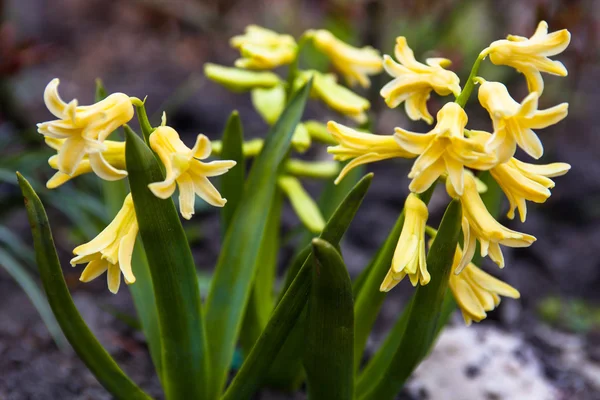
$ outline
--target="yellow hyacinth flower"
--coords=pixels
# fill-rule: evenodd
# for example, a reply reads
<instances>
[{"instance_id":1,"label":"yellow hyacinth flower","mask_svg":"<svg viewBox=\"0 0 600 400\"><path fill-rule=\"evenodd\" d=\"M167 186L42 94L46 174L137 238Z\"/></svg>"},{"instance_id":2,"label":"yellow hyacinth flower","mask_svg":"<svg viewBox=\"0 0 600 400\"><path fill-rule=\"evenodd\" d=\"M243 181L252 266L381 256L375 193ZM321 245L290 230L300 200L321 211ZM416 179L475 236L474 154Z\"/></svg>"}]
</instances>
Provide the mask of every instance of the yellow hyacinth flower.
<instances>
[{"instance_id":1,"label":"yellow hyacinth flower","mask_svg":"<svg viewBox=\"0 0 600 400\"><path fill-rule=\"evenodd\" d=\"M433 119L426 106L432 90L443 97L452 93L457 96L461 93L460 80L455 73L443 68L450 65L450 60L442 58L427 58L425 64L419 62L415 59L413 51L409 48L405 37L398 37L396 41L395 56L399 63L395 62L389 55L384 55L383 66L387 73L395 78L381 89L380 94L390 108L395 108L404 102L407 115L413 120L423 119L429 124L433 123Z\"/></svg>"},{"instance_id":2,"label":"yellow hyacinth flower","mask_svg":"<svg viewBox=\"0 0 600 400\"><path fill-rule=\"evenodd\" d=\"M104 157L102 153L107 149L103 141L115 130L129 121L133 116L134 112L131 100L128 96L122 93L116 93L112 94L101 101L89 106L79 106L76 98L67 104L60 97L58 93L59 79L53 79L47 86L44 93L44 101L49 111L60 119L38 124L38 132L48 138L59 139L65 139L58 150L57 167L60 172L72 176L86 154L89 160L90 166L96 175L105 180L117 180L126 176L127 172L113 167Z\"/></svg>"},{"instance_id":3,"label":"yellow hyacinth flower","mask_svg":"<svg viewBox=\"0 0 600 400\"><path fill-rule=\"evenodd\" d=\"M318 30L316 31L310 31L306 34L313 39L314 44L317 49L325 54L331 61L333 65L344 77L349 86L353 86L357 83L364 88L370 87L370 82L369 75L374 75L382 72L382 59L379 51L369 46L358 48L350 45L337 38L330 32L326 30Z\"/></svg>"},{"instance_id":4,"label":"yellow hyacinth flower","mask_svg":"<svg viewBox=\"0 0 600 400\"><path fill-rule=\"evenodd\" d=\"M205 163L200 161L211 155L211 142L206 136L199 134L193 149L188 148L181 140L178 133L172 128L164 125L165 122L163 118L163 125L155 129L149 139L151 148L156 152L166 169L166 179L161 182L150 183L149 187L154 195L162 199L168 199L174 192L177 185L179 189L179 202L181 215L186 219L190 219L194 213L195 196L196 194L208 203L217 207L225 206L226 201L207 178L224 174L231 168L236 165L236 161L226 160L221 160Z\"/></svg>"},{"instance_id":5,"label":"yellow hyacinth flower","mask_svg":"<svg viewBox=\"0 0 600 400\"><path fill-rule=\"evenodd\" d=\"M126 166L125 159L125 142L120 142L107 140L103 142L106 148L102 153L103 158L114 168L118 170L125 170ZM89 155L85 155L71 176L59 171L58 171L50 178L46 184L47 189L53 189L58 187L77 176L93 172L89 159ZM61 147L65 139L46 138L45 141L48 146L58 151ZM58 170L58 155L54 155L49 158L48 163L53 169Z\"/></svg>"},{"instance_id":6,"label":"yellow hyacinth flower","mask_svg":"<svg viewBox=\"0 0 600 400\"><path fill-rule=\"evenodd\" d=\"M481 85L478 96L481 105L489 112L494 128L494 135L485 146L487 150L496 152L500 163L508 161L515 153L517 145L533 158L538 159L543 155L543 145L533 129L542 129L557 123L568 115L568 103L563 103L544 110L538 110L539 93L535 92L530 93L520 104L511 97L505 85L498 82L487 82L480 78Z\"/></svg>"},{"instance_id":7,"label":"yellow hyacinth flower","mask_svg":"<svg viewBox=\"0 0 600 400\"><path fill-rule=\"evenodd\" d=\"M405 158L414 158L416 155L405 150L398 144L392 135L378 135L361 132L333 121L329 121L326 128L338 145L328 147L327 152L333 155L335 160L344 161L352 159L341 171L334 184L337 184L354 168L360 165L396 157Z\"/></svg>"},{"instance_id":8,"label":"yellow hyacinth flower","mask_svg":"<svg viewBox=\"0 0 600 400\"><path fill-rule=\"evenodd\" d=\"M483 57L489 55L492 62L497 65L505 65L514 68L525 75L530 92L537 92L540 96L545 88L541 73L542 72L560 76L568 76L567 68L559 61L554 61L549 58L562 52L567 48L570 42L570 33L565 29L548 34L548 25L545 21L541 21L532 37L528 38L513 35L509 35L507 39L495 41L486 49L482 53Z\"/></svg>"},{"instance_id":9,"label":"yellow hyacinth flower","mask_svg":"<svg viewBox=\"0 0 600 400\"><path fill-rule=\"evenodd\" d=\"M428 284L431 278L427 269L425 249L425 230L428 217L428 207L416 194L412 193L407 197L404 208L405 220L393 258L391 267L383 281L380 287L380 291L387 292L397 285L407 274L413 286L416 286L418 282L422 285Z\"/></svg>"},{"instance_id":10,"label":"yellow hyacinth flower","mask_svg":"<svg viewBox=\"0 0 600 400\"><path fill-rule=\"evenodd\" d=\"M504 260L500 245L512 247L528 247L537 239L533 236L508 229L502 225L489 213L478 192L475 177L470 173L465 173L464 192L461 196L455 191L453 186L448 179L446 186L447 192L451 197L460 199L463 213L462 229L464 237L464 254L457 270L459 273L470 262L474 253L477 239L480 244L481 257L489 256L500 268L504 268Z\"/></svg>"},{"instance_id":11,"label":"yellow hyacinth flower","mask_svg":"<svg viewBox=\"0 0 600 400\"><path fill-rule=\"evenodd\" d=\"M521 296L516 289L485 272L472 263L469 263L463 271L458 274L456 273L462 257L462 251L458 245L454 257L454 261L449 281L449 286L452 292L454 298L461 310L466 325L470 325L473 321L479 322L487 317L486 312L494 310L499 305L501 296L517 299Z\"/></svg>"},{"instance_id":12,"label":"yellow hyacinth flower","mask_svg":"<svg viewBox=\"0 0 600 400\"><path fill-rule=\"evenodd\" d=\"M457 103L449 102L437 113L437 124L428 134L413 133L401 128L396 128L395 138L400 147L411 153L419 154L408 176L412 181L409 188L412 192L421 193L428 189L441 175L448 174L448 181L459 195L463 193L464 179L464 167L475 163L481 168L486 167L491 168L495 163L495 156L484 152L483 146L479 143L468 138L464 137L464 129L468 120L467 114Z\"/></svg>"},{"instance_id":13,"label":"yellow hyacinth flower","mask_svg":"<svg viewBox=\"0 0 600 400\"><path fill-rule=\"evenodd\" d=\"M108 288L113 293L117 294L120 284L122 272L127 284L135 283L135 277L132 271L131 263L132 255L138 231L138 226L132 197L130 193L125 199L122 207L113 220L98 236L91 241L75 248L72 252L77 256L70 261L72 267L77 264L88 263L80 278L81 282L89 282L107 271Z\"/></svg>"},{"instance_id":14,"label":"yellow hyacinth flower","mask_svg":"<svg viewBox=\"0 0 600 400\"><path fill-rule=\"evenodd\" d=\"M296 58L297 45L293 37L289 35L284 35L262 27L254 25L251 25L246 28L244 35L240 35L233 37L230 41L231 46L239 50L242 58L235 61L235 66L240 68L255 69L271 69L291 63Z\"/></svg>"},{"instance_id":15,"label":"yellow hyacinth flower","mask_svg":"<svg viewBox=\"0 0 600 400\"><path fill-rule=\"evenodd\" d=\"M515 209L518 209L521 222L526 221L527 210L526 201L532 201L536 203L544 203L551 195L550 189L554 187L554 182L548 178L566 174L570 168L570 165L565 163L555 163L543 165L536 165L523 162L513 158L506 163L498 165L490 170L491 175L496 181L509 200L510 206L507 216L509 219L513 219L515 215Z\"/></svg>"}]
</instances>

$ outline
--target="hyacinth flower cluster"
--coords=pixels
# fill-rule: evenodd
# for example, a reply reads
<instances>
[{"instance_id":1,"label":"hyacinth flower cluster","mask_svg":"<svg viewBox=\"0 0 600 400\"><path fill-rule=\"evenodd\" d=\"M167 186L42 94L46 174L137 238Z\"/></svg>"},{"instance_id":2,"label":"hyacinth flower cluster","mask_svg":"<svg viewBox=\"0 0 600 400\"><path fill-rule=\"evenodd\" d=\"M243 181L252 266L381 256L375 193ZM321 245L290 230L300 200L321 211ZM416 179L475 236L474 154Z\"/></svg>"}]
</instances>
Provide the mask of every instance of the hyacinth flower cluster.
<instances>
[{"instance_id":1,"label":"hyacinth flower cluster","mask_svg":"<svg viewBox=\"0 0 600 400\"><path fill-rule=\"evenodd\" d=\"M131 120L134 115L134 104L142 105L141 100L122 93L115 93L89 106L79 106L76 99L67 103L60 98L58 91L59 79L53 79L47 86L44 93L44 99L47 109L59 119L38 124L38 132L44 136L46 143L58 153L49 159L50 166L58 171L47 182L48 189L53 189L82 174L93 173L104 180L113 181L127 177L124 141L107 140L108 136ZM159 156L166 170L166 180L149 185L149 189L159 198L168 198L175 192L175 186L179 186L179 202L181 215L189 220L194 213L194 205L196 195L214 207L223 207L226 202L207 178L224 174L235 165L235 161L219 160L206 163L201 161L211 154L210 140L202 134L198 135L195 146L191 149L183 143L174 129L165 125L167 116L163 114L162 124L150 136L150 146ZM130 264L138 231L138 225L131 195L128 195L113 221L93 240L72 250L76 256L71 261L72 265L87 264L80 278L81 282L88 282L107 272L108 289L113 293L118 293L122 273L127 284L135 283L135 278Z\"/></svg>"},{"instance_id":2,"label":"hyacinth flower cluster","mask_svg":"<svg viewBox=\"0 0 600 400\"><path fill-rule=\"evenodd\" d=\"M382 72L382 59L378 51L370 47L357 48L342 41L326 30L308 30L296 41L293 37L251 24L246 29L244 34L233 37L230 41L231 46L240 51L240 58L235 61L235 68L210 63L205 65L204 71L207 78L235 92L250 92L253 106L267 125L275 124L293 93L312 79L311 97L320 101L334 111L360 124L367 122L367 113L371 102L349 89L355 85L364 88L371 86L369 76ZM329 179L339 172L339 163L324 161L306 161L296 158L289 158L286 163L285 172L279 179L279 187L288 198L299 219L310 232L317 233L323 229L325 221L317 205L304 188L299 178ZM313 120L298 123L292 139L293 150L298 153L305 153L315 141L328 144L335 144L323 123ZM308 42L312 42L315 47L330 60L334 69L350 87L340 84L337 74L299 68L299 54ZM256 156L262 147L263 139L257 138L244 143L244 154L247 158ZM288 66L288 77L283 78L271 70L283 66ZM213 146L213 154L219 154L221 143L216 141Z\"/></svg>"},{"instance_id":3,"label":"hyacinth flower cluster","mask_svg":"<svg viewBox=\"0 0 600 400\"><path fill-rule=\"evenodd\" d=\"M392 135L377 135L359 131L332 121L327 128L338 144L327 149L338 161L350 160L337 178L338 183L351 170L359 165L397 157L415 160L408 176L411 180L404 210L405 221L390 269L381 286L381 291L389 291L407 275L413 285L427 285L431 278L426 265L426 236L428 212L421 195L440 180L444 181L448 195L461 202L463 243L456 251L449 285L467 324L480 321L500 303L500 296L519 298L518 291L488 274L472 263L478 242L481 256L488 257L502 269L505 265L501 246L514 247L528 247L537 239L533 236L506 228L487 211L480 195L486 188L476 175L488 170L509 201L508 218L513 219L517 209L522 223L527 217L527 201L543 204L550 196L554 183L551 178L563 175L571 168L567 163L536 164L514 158L518 147L536 161L543 155L542 143L536 131L558 123L568 115L568 104L564 103L545 109L538 109L538 102L544 87L542 72L565 77L568 72L561 62L549 58L564 51L570 42L570 33L566 30L549 33L547 23L542 21L530 38L512 35L494 42L480 53L466 85L461 88L459 77L449 69L450 60L430 57L424 64L416 60L404 37L397 38L394 57L385 55L383 65L387 73L394 78L382 88L380 93L390 108L404 104L408 118L433 124L434 120L428 110L427 102L432 92L442 96L453 94L456 99L445 104L438 112L434 127L428 133L417 133L398 127ZM530 93L520 102L512 98L504 84L485 80L477 75L480 63L487 58L494 64L512 67L525 76ZM489 132L467 128L469 118L463 107L477 84L479 104L489 112L492 128Z\"/></svg>"},{"instance_id":4,"label":"hyacinth flower cluster","mask_svg":"<svg viewBox=\"0 0 600 400\"><path fill-rule=\"evenodd\" d=\"M565 30L549 33L547 23L541 22L531 38L511 35L481 51L464 85L445 58L417 60L405 37L397 37L393 56L381 54L370 46L358 47L345 43L326 30L309 30L297 38L253 25L229 42L241 54L232 67L209 63L204 68L205 77L234 92L250 93L253 107L265 124L265 134L245 140L241 116L233 110L219 141L200 134L188 145L175 129L167 125L165 112L157 125L150 124L143 100L119 92L107 95L99 82L94 105L80 106L77 100L63 101L58 93L59 79L51 80L44 92L45 105L57 119L38 124L38 130L53 153L47 162L56 172L45 185L52 190L83 174L92 174L107 182L101 184L112 219L95 238L74 248L71 266L85 265L79 280L88 282L106 273L109 292L118 293L122 278L129 287L151 357L167 399L248 399L265 386L296 392L304 381L309 399L393 399L429 351L457 304L467 325L482 320L499 305L501 297L519 298L519 291L478 267L480 257L489 257L500 269L505 266L503 247L528 247L537 239L529 234L503 226L487 208L490 198L504 195L508 201L507 218L527 220L527 202L544 203L550 196L554 178L565 174L571 167L565 163L542 164L531 160L543 157L543 146L537 132L567 117L567 103L543 109L537 105L544 88L543 74L567 75L564 64L550 58L566 49L571 35ZM121 369L90 331L74 304L65 281L42 202L26 179L17 173L31 226L39 271L52 311L70 343L101 384L118 399L151 399ZM356 278L350 279L340 244L367 193L374 174L359 177L360 165L396 158L413 160L404 208L385 241ZM181 219L191 220L198 204L197 199L221 210L221 247L205 298L201 296L197 267ZM393 78L379 91L389 108L403 107L410 119L433 125L427 133L414 132L398 127L389 135L371 134L364 129L373 125L369 101L359 94L371 85L370 77L384 71ZM410 301L376 353L364 364L366 344L387 293L406 277L415 288ZM514 99L504 85L478 76L479 65L485 60L514 68L525 77L529 94L523 99ZM285 280L277 282L283 200L288 199L302 226L289 234L298 251L285 269ZM489 130L470 129L465 105L475 90L480 104L489 113ZM438 228L430 226L429 200L437 186L444 187L449 202ZM320 71L300 66L301 52L308 43L329 59L330 71ZM302 119L309 98L345 119L341 123ZM334 158L310 162L297 156L320 142ZM319 200L312 200L300 177L328 181ZM432 116L429 101L432 94L455 97ZM141 136L127 125L137 115ZM244 359L239 369L231 363L237 353ZM178 206L170 199L178 191Z\"/></svg>"}]
</instances>

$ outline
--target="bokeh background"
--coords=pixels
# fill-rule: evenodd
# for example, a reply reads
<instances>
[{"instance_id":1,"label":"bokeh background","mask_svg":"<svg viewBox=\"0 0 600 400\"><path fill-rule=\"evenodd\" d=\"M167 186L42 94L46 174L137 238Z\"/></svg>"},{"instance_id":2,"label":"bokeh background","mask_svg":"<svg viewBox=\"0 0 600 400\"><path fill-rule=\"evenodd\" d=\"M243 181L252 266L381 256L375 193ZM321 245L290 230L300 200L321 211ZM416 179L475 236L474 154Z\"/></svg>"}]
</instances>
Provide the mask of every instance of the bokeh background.
<instances>
[{"instance_id":1,"label":"bokeh background","mask_svg":"<svg viewBox=\"0 0 600 400\"><path fill-rule=\"evenodd\" d=\"M78 98L81 105L93 101L95 78L101 78L109 92L120 91L146 100L152 122L157 124L163 110L187 143L199 132L218 140L230 111L239 109L247 137L262 137L268 129L253 110L248 95L233 94L203 77L203 63L212 62L229 65L238 57L227 41L252 23L297 36L309 28L326 28L355 45L372 45L390 55L396 35L405 35L418 58L437 54L452 59L454 69L464 81L477 54L492 41L511 33L530 37L540 19L549 22L550 30L569 29L573 35L570 47L559 58L570 70L567 78L545 76L546 88L540 104L542 109L568 100L570 107L568 119L539 133L547 149L542 162L562 161L572 164L572 171L558 179L552 196L545 205L530 204L526 223L502 220L509 226L535 235L539 239L530 249L505 249L506 267L503 271L486 264L488 270L516 287L523 294L520 300L507 300L482 323L466 329L458 313L429 358L399 397L408 399L600 399L600 140L597 131L600 126L600 0L352 0L306 1L288 0L0 0L0 268L0 380L0 399L105 399L109 397L70 349L59 350L32 302L38 291L29 230L14 174L16 169L38 184L39 194L46 205L63 265L68 265L71 249L95 236L112 216L105 214L99 184L93 177L81 177L51 192L44 188L44 182L53 172L46 163L50 154L34 124L51 118L41 99L44 87L53 77L61 78L61 93L65 99ZM142 335L137 329L131 299L124 285L118 295L110 295L102 278L85 285L78 281L80 270L67 267L64 274L78 306L93 331L135 381L152 394L161 393ZM367 167L376 177L342 247L352 277L359 273L385 239L400 211L407 192L409 162L388 161ZM218 212L200 206L194 219L185 225L200 270L201 283L206 286L220 247ZM365 95L371 99L375 133L390 134L396 125L426 133L427 125L409 121L400 109L388 110L377 92L389 78L380 74ZM388 297L367 348L372 354L399 313L412 288L403 283ZM485 62L479 74L490 80L503 80L515 98L522 99L527 91L524 78L510 69ZM280 256L282 267L290 259L299 222L288 207L283 219L282 234L288 244ZM473 97L468 106L471 127L490 130L490 122ZM309 104L306 115L324 121L345 119L319 104ZM438 221L447 200L440 189L431 202L432 220ZM328 70L327 61L309 50L301 65ZM330 159L323 146L315 145L305 156L310 159ZM257 398L304 398L303 394L288 396L266 391ZM323 182L306 182L307 187L317 198ZM447 99L435 98L429 104L433 115Z\"/></svg>"}]
</instances>

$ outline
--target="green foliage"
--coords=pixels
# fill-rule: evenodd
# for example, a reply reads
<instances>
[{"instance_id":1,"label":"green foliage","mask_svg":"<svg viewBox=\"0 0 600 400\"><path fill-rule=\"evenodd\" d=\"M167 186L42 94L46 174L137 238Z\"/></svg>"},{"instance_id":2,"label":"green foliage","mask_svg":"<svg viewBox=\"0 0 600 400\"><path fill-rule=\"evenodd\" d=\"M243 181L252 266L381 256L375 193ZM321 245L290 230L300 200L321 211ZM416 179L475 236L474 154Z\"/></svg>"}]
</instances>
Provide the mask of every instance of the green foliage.
<instances>
[{"instance_id":1,"label":"green foliage","mask_svg":"<svg viewBox=\"0 0 600 400\"><path fill-rule=\"evenodd\" d=\"M44 288L51 308L68 341L81 359L104 387L117 399L150 399L147 395L127 377L94 336L79 313L71 297L62 273L46 213L39 198L27 180L17 172L17 176L25 201L25 205L32 231L37 263Z\"/></svg>"},{"instance_id":2,"label":"green foliage","mask_svg":"<svg viewBox=\"0 0 600 400\"><path fill-rule=\"evenodd\" d=\"M339 252L329 243L321 239L314 239L312 243L313 255L312 287L307 317L306 346L304 353L304 365L306 372L309 397L316 400L352 400L354 390L353 350L354 338L354 320L352 286L346 267Z\"/></svg>"},{"instance_id":3,"label":"green foliage","mask_svg":"<svg viewBox=\"0 0 600 400\"><path fill-rule=\"evenodd\" d=\"M241 202L234 214L224 241L223 246L216 268L206 305L206 317L208 338L210 342L212 378L211 390L212 396L217 396L222 390L227 374L252 286L252 279L256 271L260 248L273 198L276 188L276 174L279 166L289 149L293 133L302 115L310 89L310 82L294 96L268 135L261 153L255 161L247 180Z\"/></svg>"},{"instance_id":4,"label":"green foliage","mask_svg":"<svg viewBox=\"0 0 600 400\"><path fill-rule=\"evenodd\" d=\"M130 184L141 236L147 256L153 283L162 345L163 384L167 398L180 399L192 397L201 399L206 397L208 386L208 362L205 329L202 313L200 295L193 258L175 206L172 200L163 200L155 197L148 188L148 184L165 179L153 153L135 133L126 127L126 155Z\"/></svg>"}]
</instances>

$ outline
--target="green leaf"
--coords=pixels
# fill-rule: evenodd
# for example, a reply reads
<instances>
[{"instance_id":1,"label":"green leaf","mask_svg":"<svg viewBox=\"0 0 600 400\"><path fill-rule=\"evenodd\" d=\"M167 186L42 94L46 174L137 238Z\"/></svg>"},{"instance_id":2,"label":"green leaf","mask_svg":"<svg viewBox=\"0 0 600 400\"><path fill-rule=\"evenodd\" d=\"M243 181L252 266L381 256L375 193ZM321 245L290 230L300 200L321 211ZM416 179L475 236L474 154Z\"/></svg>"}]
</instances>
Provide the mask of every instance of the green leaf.
<instances>
[{"instance_id":1,"label":"green leaf","mask_svg":"<svg viewBox=\"0 0 600 400\"><path fill-rule=\"evenodd\" d=\"M262 151L255 161L249 174L241 201L232 219L223 244L206 304L206 317L208 338L211 344L211 360L212 378L211 397L216 397L221 393L229 368L247 304L249 299L260 253L260 246L266 229L268 217L276 188L277 173L279 166L289 151L292 135L304 111L304 107L310 90L310 82L294 96L280 118L270 131L265 141Z\"/></svg>"},{"instance_id":2,"label":"green leaf","mask_svg":"<svg viewBox=\"0 0 600 400\"><path fill-rule=\"evenodd\" d=\"M163 381L166 397L170 399L207 398L208 378L208 357L205 332L201 309L201 302L194 261L174 203L171 199L163 200L155 197L148 188L148 184L165 179L160 167L153 153L137 135L126 126L126 157L128 168L129 180L141 236L147 257L154 290L162 343Z\"/></svg>"},{"instance_id":3,"label":"green leaf","mask_svg":"<svg viewBox=\"0 0 600 400\"><path fill-rule=\"evenodd\" d=\"M321 239L312 239L314 264L313 268L311 294L308 309L306 339L306 348L304 354L304 365L306 372L309 398L317 400L352 400L354 390L353 350L354 338L354 320L352 286L346 267L340 254L332 245Z\"/></svg>"},{"instance_id":4,"label":"green leaf","mask_svg":"<svg viewBox=\"0 0 600 400\"><path fill-rule=\"evenodd\" d=\"M402 339L389 365L385 371L366 393L359 395L358 399L393 399L399 392L410 375L427 353L436 336L445 295L448 287L448 281L461 228L461 208L459 200L452 200L449 205L444 215L437 235L429 251L427 258L427 266L431 276L431 281L425 286L418 286L412 299Z\"/></svg>"},{"instance_id":5,"label":"green leaf","mask_svg":"<svg viewBox=\"0 0 600 400\"><path fill-rule=\"evenodd\" d=\"M40 315L50 334L59 348L63 349L67 349L67 342L63 334L41 289L24 266L3 249L0 247L0 266L4 268L23 290L30 300ZM29 254L32 251L28 250Z\"/></svg>"},{"instance_id":6,"label":"green leaf","mask_svg":"<svg viewBox=\"0 0 600 400\"><path fill-rule=\"evenodd\" d=\"M355 370L358 370L368 338L387 293L379 291L380 286L388 271L391 265L393 257L404 223L404 210L402 212L383 245L378 251L374 258L366 269L368 271L360 285L360 289L355 285L355 316L356 322L354 352L354 362ZM428 204L435 188L433 184L428 190L419 196L425 204Z\"/></svg>"},{"instance_id":7,"label":"green leaf","mask_svg":"<svg viewBox=\"0 0 600 400\"><path fill-rule=\"evenodd\" d=\"M299 317L294 329L273 363L267 379L269 385L286 390L292 390L298 385L302 375L302 353L304 346L305 320L305 312ZM343 235L352 221L370 185L373 174L368 174L362 178L338 205L319 237L337 247L341 240ZM303 256L304 258L303 264L311 262L312 249L309 244L308 250L299 254L286 275L286 285L294 279L294 271L300 270L299 266Z\"/></svg>"},{"instance_id":8,"label":"green leaf","mask_svg":"<svg viewBox=\"0 0 600 400\"><path fill-rule=\"evenodd\" d=\"M238 111L233 111L228 120L223 133L221 155L221 159L236 161L236 165L225 174L221 176L221 185L220 190L223 197L227 199L227 203L221 210L222 234L224 237L232 220L235 211L240 203L243 192L245 172L245 160L243 152L243 130Z\"/></svg>"},{"instance_id":9,"label":"green leaf","mask_svg":"<svg viewBox=\"0 0 600 400\"><path fill-rule=\"evenodd\" d=\"M257 271L254 279L254 283L250 299L247 307L242 329L240 335L240 342L243 354L247 356L265 327L274 308L274 287L277 265L277 259L280 241L280 236L281 214L283 201L283 197L281 192L277 189L269 214L266 228L260 248Z\"/></svg>"},{"instance_id":10,"label":"green leaf","mask_svg":"<svg viewBox=\"0 0 600 400\"><path fill-rule=\"evenodd\" d=\"M102 385L114 396L119 399L150 399L119 367L94 336L79 313L71 297L62 273L46 213L40 200L27 180L17 172L17 177L25 200L25 204L32 232L36 258L41 279L51 308L67 339L78 355Z\"/></svg>"},{"instance_id":11,"label":"green leaf","mask_svg":"<svg viewBox=\"0 0 600 400\"><path fill-rule=\"evenodd\" d=\"M266 327L223 397L224 400L234 400L250 398L260 386L275 357L279 352L305 306L310 292L312 263L304 263L292 283L286 291L281 301L275 309Z\"/></svg>"}]
</instances>

